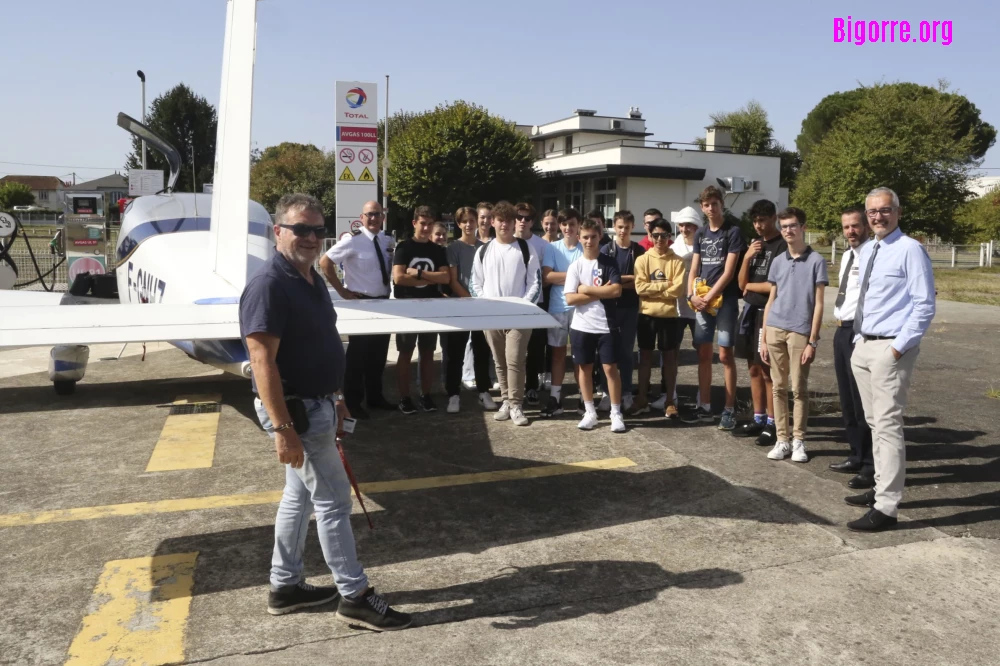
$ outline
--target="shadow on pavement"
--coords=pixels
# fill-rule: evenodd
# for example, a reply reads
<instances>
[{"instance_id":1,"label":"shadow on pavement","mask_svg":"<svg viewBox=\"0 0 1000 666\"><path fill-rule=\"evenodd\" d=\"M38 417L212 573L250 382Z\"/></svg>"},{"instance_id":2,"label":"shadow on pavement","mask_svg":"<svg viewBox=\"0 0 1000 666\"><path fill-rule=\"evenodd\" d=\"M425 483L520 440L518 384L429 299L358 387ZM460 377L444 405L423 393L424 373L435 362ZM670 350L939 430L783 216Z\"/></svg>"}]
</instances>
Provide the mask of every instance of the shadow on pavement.
<instances>
[{"instance_id":1,"label":"shadow on pavement","mask_svg":"<svg viewBox=\"0 0 1000 666\"><path fill-rule=\"evenodd\" d=\"M606 615L654 600L664 588L675 587L690 589L712 589L744 582L740 572L723 569L703 569L679 574L671 573L654 562L600 560L596 561L571 561L525 567L509 567L489 579L435 589L392 592L392 604L405 605L451 604L444 608L413 613L415 623L421 626L460 621L496 614L505 617L490 623L494 628L505 630L532 628L551 622L570 620L592 614ZM600 597L600 604L594 604L594 597Z\"/></svg>"}]
</instances>

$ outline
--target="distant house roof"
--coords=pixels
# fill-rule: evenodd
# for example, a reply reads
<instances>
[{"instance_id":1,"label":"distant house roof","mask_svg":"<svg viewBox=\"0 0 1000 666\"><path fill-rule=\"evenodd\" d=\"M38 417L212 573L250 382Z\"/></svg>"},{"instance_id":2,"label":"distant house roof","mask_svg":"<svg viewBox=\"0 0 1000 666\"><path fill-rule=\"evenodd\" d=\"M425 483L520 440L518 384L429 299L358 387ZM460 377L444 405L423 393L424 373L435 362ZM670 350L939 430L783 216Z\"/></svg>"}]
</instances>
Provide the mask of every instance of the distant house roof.
<instances>
[{"instance_id":1,"label":"distant house roof","mask_svg":"<svg viewBox=\"0 0 1000 666\"><path fill-rule=\"evenodd\" d=\"M69 189L78 190L94 190L104 188L109 188L121 190L127 190L128 183L126 178L120 174L112 174L107 176L84 182L79 183Z\"/></svg>"},{"instance_id":2,"label":"distant house roof","mask_svg":"<svg viewBox=\"0 0 1000 666\"><path fill-rule=\"evenodd\" d=\"M0 184L8 182L14 182L26 185L35 191L46 190L55 190L62 189L66 187L65 183L57 177L49 176L13 175L8 175L0 179Z\"/></svg>"}]
</instances>

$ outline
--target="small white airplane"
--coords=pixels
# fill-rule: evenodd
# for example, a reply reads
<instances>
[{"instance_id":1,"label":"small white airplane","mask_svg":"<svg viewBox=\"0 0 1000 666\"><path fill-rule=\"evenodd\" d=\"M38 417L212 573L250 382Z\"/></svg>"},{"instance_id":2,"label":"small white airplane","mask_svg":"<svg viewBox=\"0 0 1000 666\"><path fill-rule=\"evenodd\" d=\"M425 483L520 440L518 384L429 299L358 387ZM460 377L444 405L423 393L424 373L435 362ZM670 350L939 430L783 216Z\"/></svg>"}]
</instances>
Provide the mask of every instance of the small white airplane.
<instances>
[{"instance_id":1,"label":"small white airplane","mask_svg":"<svg viewBox=\"0 0 1000 666\"><path fill-rule=\"evenodd\" d=\"M168 341L198 361L247 378L251 368L239 336L238 299L246 282L275 252L272 218L262 205L249 199L251 108L256 32L256 0L228 0L213 194L171 193L181 167L179 152L138 122L120 113L118 124L167 156L171 172L166 193L139 197L124 211L116 249L116 274L120 303L97 305L59 304L73 300L61 294L0 290L0 347L55 346L49 368L57 393L71 393L86 371L88 344ZM337 301L338 331L345 335L552 327L556 322L540 308L521 299L442 299Z\"/></svg>"}]
</instances>

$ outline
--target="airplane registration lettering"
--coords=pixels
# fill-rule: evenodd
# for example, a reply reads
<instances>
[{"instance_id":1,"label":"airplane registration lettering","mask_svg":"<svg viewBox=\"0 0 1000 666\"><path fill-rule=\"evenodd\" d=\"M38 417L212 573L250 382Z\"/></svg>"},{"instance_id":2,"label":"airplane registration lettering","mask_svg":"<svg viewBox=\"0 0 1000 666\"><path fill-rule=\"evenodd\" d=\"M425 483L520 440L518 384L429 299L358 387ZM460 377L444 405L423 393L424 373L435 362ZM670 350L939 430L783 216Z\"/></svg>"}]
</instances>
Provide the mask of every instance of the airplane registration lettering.
<instances>
[{"instance_id":1,"label":"airplane registration lettering","mask_svg":"<svg viewBox=\"0 0 1000 666\"><path fill-rule=\"evenodd\" d=\"M133 269L133 263L129 261L127 275L127 283L130 302L133 302L133 292L137 303L150 303L163 302L166 285L164 281L157 278L151 273L140 268L136 271L134 281L132 277Z\"/></svg>"}]
</instances>

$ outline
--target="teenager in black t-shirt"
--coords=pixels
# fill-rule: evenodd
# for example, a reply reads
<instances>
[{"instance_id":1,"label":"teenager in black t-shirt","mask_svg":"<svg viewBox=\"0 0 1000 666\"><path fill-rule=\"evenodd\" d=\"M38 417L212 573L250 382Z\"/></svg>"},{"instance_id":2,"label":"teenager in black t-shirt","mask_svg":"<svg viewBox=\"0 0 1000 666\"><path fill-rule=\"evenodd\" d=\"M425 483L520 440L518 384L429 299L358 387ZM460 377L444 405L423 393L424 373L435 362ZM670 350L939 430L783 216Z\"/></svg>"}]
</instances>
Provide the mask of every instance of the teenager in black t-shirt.
<instances>
[{"instance_id":1,"label":"teenager in black t-shirt","mask_svg":"<svg viewBox=\"0 0 1000 666\"><path fill-rule=\"evenodd\" d=\"M393 271L394 293L396 299L443 297L439 286L448 284L451 279L446 249L431 241L436 216L428 206L421 206L415 210L413 223L414 229L413 237L398 244L393 257ZM437 343L437 335L433 333L416 334L396 334L396 347L399 354L396 367L398 385L400 397L399 410L405 414L412 414L417 410L410 396L410 365L414 348L419 347L420 363L420 408L426 411L436 411L436 406L430 396L433 374L433 356Z\"/></svg>"},{"instance_id":2,"label":"teenager in black t-shirt","mask_svg":"<svg viewBox=\"0 0 1000 666\"><path fill-rule=\"evenodd\" d=\"M754 203L749 210L749 215L759 237L750 244L739 273L738 284L743 293L744 305L738 337L743 344L748 364L754 413L752 420L739 426L733 433L738 436L758 437L756 444L763 446L773 446L775 442L774 409L772 386L768 365L760 357L760 335L764 312L771 286L768 282L768 275L773 259L787 249L787 244L776 227L776 206L770 201L762 199Z\"/></svg>"}]
</instances>

